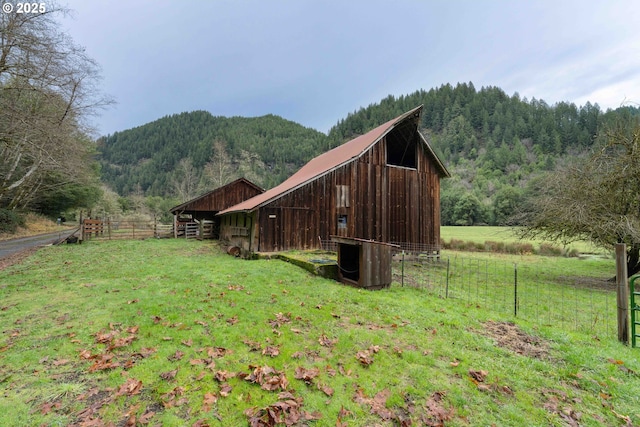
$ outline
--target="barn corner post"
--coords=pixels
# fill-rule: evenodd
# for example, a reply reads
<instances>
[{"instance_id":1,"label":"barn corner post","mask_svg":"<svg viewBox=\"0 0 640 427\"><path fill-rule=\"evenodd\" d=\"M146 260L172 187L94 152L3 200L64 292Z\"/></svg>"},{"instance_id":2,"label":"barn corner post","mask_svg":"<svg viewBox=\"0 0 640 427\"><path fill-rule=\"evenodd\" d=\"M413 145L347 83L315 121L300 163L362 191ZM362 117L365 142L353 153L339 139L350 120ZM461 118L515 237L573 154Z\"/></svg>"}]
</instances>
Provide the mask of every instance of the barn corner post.
<instances>
[{"instance_id":1,"label":"barn corner post","mask_svg":"<svg viewBox=\"0 0 640 427\"><path fill-rule=\"evenodd\" d=\"M622 243L620 244L616 244L615 250L616 258L616 278L617 300L617 314L618 336L618 340L627 346L629 342L629 299L628 276L626 253L626 244Z\"/></svg>"}]
</instances>

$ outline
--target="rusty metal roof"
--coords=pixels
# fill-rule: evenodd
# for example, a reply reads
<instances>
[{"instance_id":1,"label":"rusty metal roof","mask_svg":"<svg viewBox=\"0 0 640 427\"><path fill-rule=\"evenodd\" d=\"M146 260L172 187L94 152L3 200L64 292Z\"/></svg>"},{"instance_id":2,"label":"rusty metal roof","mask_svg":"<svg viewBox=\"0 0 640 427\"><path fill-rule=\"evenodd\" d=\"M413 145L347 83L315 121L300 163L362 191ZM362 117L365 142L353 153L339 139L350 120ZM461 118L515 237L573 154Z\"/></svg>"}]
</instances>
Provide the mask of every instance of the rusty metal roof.
<instances>
[{"instance_id":1,"label":"rusty metal roof","mask_svg":"<svg viewBox=\"0 0 640 427\"><path fill-rule=\"evenodd\" d=\"M360 156L389 132L397 125L410 118L416 118L416 127L423 107L421 105L385 123L362 135L316 157L311 160L294 174L282 183L261 194L222 211L218 215L234 212L250 212L288 193L317 178L322 176ZM448 172L424 139L420 137L432 155L445 176L449 176Z\"/></svg>"}]
</instances>

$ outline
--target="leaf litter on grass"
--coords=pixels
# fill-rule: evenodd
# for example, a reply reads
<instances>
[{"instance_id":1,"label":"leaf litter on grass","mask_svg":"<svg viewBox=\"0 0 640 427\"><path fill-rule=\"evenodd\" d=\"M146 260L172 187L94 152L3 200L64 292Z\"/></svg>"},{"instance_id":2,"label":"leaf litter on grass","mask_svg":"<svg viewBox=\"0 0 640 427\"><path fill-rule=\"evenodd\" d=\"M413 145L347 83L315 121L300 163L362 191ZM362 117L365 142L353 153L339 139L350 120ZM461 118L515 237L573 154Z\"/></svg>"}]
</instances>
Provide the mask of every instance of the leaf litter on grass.
<instances>
[{"instance_id":1,"label":"leaf litter on grass","mask_svg":"<svg viewBox=\"0 0 640 427\"><path fill-rule=\"evenodd\" d=\"M469 387L470 381L442 382L433 361L446 360L458 373L457 380L472 378L468 369L488 372L478 384L487 386L490 392L503 392L493 384L506 374L500 365L493 365L490 359L503 354L475 348L473 361L463 353L467 350L459 337L449 342L452 329L457 333L493 329L492 338L512 335L507 341L519 342L512 352L551 362L542 350L547 341L537 342L517 333L508 322L491 321L482 323L468 316L465 324L445 318L457 311L448 301L437 302L443 311L431 310L430 298L416 299L416 291L396 288L378 293L364 293L322 281L322 292L307 284L315 278L273 279L296 274L274 262L233 264L232 269L242 268L246 283L237 286L238 274L223 276L218 271L228 260L215 258L215 268L202 269L203 259L176 258L171 250L172 264L180 265L179 281L166 279L174 272L159 273L157 265L152 275L158 283L131 294L130 287L83 275L78 283L96 283L91 289L71 284L82 293L102 288L119 289L121 293L102 294L100 308L115 307L108 319L88 313L89 323L109 327L77 334L71 342L77 346L71 353L63 349L46 365L52 369L72 368L75 359L84 377L85 388L94 395L78 400L71 422L80 425L168 424L182 418L184 425L218 425L215 417L231 424L272 425L277 420L287 420L292 425L314 425L313 412L321 411L325 419L317 425L418 425L437 426L455 424L458 416L463 424L479 419L488 425L497 420L480 406L496 398ZM574 398L583 398L585 394L578 391L566 402L559 394L548 394L545 402L550 402L547 421L558 419L551 398L557 399L557 411L588 414ZM638 365L630 362L601 372L634 380ZM29 324L3 324L4 331L21 330L17 337L4 336L20 344L30 338ZM54 404L41 406L46 413L34 425L56 422L55 414L65 409ZM602 424L625 423L626 414L615 418L593 408L591 418L600 417ZM229 302L232 290L235 304L218 303L207 283L222 287L227 294L224 301ZM610 415L620 403L618 389L606 389ZM133 245L138 249L147 245L188 246L181 242L152 242ZM55 328L67 313L76 314L65 306L58 306ZM353 354L366 351L373 363L361 364ZM0 368L0 377L21 375L10 366ZM253 382L244 379L259 368L264 379ZM612 351L609 356L616 361L629 358L623 352ZM71 280L74 262L65 266L64 280ZM514 397L512 402L519 411L530 409ZM410 373L421 371L430 377L427 381ZM588 379L610 381L599 372ZM2 314L14 312L10 300ZM271 337L260 343L250 341L258 337ZM159 373L176 371L164 380ZM274 356L268 347L279 348L279 355ZM360 398L353 398L357 388L363 389ZM181 357L167 360L178 351L184 352ZM204 338L202 327L213 325ZM291 376L294 385L281 386ZM464 407L459 403L461 395L468 399ZM187 268L200 273L188 277ZM233 350L237 357L223 359ZM536 424L546 420L537 413ZM401 305L402 299L411 299L411 304ZM106 379L101 388L91 386ZM185 293L183 283L188 283L190 292ZM303 328L297 319L304 315ZM35 400L33 409L43 403ZM171 340L161 341L164 333ZM122 304L137 299L137 304ZM248 406L254 411L243 414ZM628 373L616 367L624 365ZM3 354L14 350L6 347Z\"/></svg>"},{"instance_id":2,"label":"leaf litter on grass","mask_svg":"<svg viewBox=\"0 0 640 427\"><path fill-rule=\"evenodd\" d=\"M518 354L543 360L549 358L549 344L541 338L528 334L520 329L514 322L498 322L490 320L483 324L484 330L480 331L481 334L490 337L495 340L496 344L501 347L506 348Z\"/></svg>"}]
</instances>

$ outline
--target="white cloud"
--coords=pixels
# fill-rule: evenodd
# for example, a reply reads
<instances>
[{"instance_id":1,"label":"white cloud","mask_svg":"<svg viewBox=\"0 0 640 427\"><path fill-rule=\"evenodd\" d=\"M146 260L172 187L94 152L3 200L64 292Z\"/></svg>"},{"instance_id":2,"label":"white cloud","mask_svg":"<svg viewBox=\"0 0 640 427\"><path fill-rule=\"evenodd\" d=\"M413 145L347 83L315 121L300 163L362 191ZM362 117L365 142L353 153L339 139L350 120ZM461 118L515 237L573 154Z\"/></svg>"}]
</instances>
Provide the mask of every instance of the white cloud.
<instances>
[{"instance_id":1,"label":"white cloud","mask_svg":"<svg viewBox=\"0 0 640 427\"><path fill-rule=\"evenodd\" d=\"M522 97L543 99L548 102L598 103L602 108L618 106L624 99L638 101L640 59L636 25L640 20L640 3L630 0L555 1L517 2L505 0L483 1L344 1L280 0L276 2L253 2L246 0L185 1L133 0L127 2L70 0L70 7L77 9L75 21L64 21L72 36L103 66L106 91L118 98L118 107L105 113L98 126L104 133L134 127L168 114L204 108L217 115L259 115L272 113L324 131L346 114L390 94L399 95L444 84L471 81L476 86L499 86L509 94L517 91Z\"/></svg>"}]
</instances>

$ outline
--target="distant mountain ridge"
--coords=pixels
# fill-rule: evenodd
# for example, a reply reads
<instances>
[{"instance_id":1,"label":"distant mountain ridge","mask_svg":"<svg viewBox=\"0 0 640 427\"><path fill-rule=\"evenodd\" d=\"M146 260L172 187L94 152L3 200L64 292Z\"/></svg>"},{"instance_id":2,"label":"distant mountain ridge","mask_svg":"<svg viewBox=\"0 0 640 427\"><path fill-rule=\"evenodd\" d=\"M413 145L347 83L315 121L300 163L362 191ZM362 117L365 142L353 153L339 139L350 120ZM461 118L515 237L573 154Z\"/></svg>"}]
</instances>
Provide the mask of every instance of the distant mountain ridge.
<instances>
[{"instance_id":1,"label":"distant mountain ridge","mask_svg":"<svg viewBox=\"0 0 640 427\"><path fill-rule=\"evenodd\" d=\"M212 171L231 179L242 175L268 189L281 182L312 158L419 105L424 105L420 128L454 176L442 185L442 224L501 224L528 193L528 183L537 175L551 169L566 156L584 152L592 148L598 133L620 114L640 115L640 109L631 106L603 112L598 105L589 103L579 107L571 103L561 102L550 106L542 100L521 98L517 93L510 96L498 87L483 87L477 91L472 83L460 83L454 86L448 84L398 97L390 95L379 102L353 112L333 126L327 135L275 115L252 118L214 116L205 111L193 111L167 116L147 124L100 138L98 142L102 180L123 197L136 192L148 196L175 196L175 181L187 179L177 171L187 158L197 177L211 175Z\"/></svg>"},{"instance_id":2,"label":"distant mountain ridge","mask_svg":"<svg viewBox=\"0 0 640 427\"><path fill-rule=\"evenodd\" d=\"M144 125L100 138L97 142L102 180L119 194L124 196L140 190L144 195L167 196L171 194L170 179L182 159L188 158L196 170L201 173L206 163L212 158L214 142L222 142L234 170L244 157L252 164L246 165L260 185L270 187L279 183L313 157L328 148L325 134L274 115L268 115L254 118L214 116L205 111L194 111L167 116Z\"/></svg>"}]
</instances>

